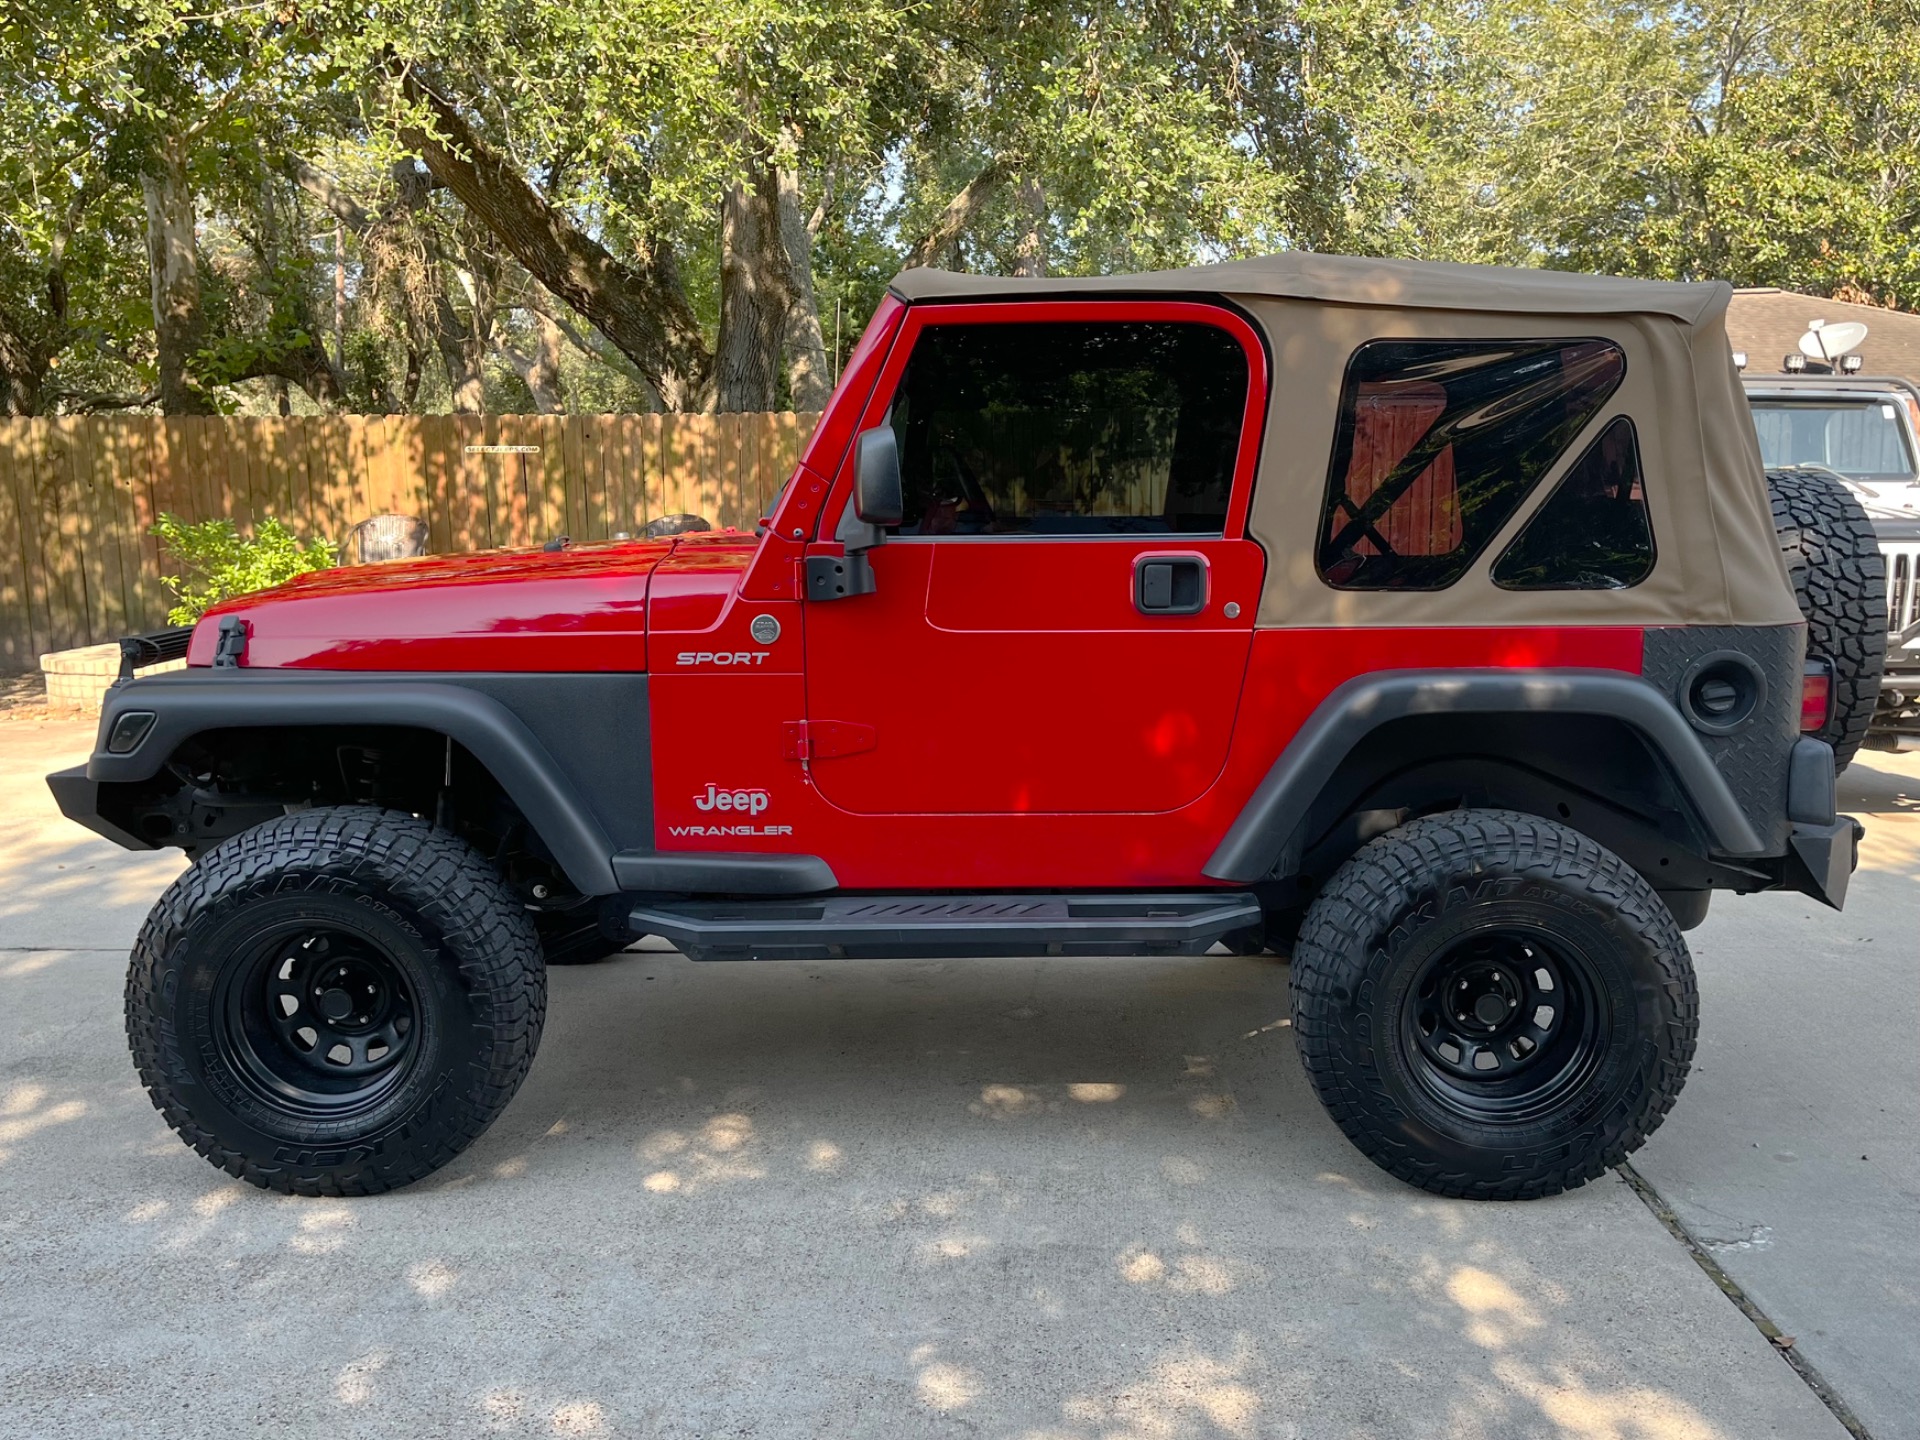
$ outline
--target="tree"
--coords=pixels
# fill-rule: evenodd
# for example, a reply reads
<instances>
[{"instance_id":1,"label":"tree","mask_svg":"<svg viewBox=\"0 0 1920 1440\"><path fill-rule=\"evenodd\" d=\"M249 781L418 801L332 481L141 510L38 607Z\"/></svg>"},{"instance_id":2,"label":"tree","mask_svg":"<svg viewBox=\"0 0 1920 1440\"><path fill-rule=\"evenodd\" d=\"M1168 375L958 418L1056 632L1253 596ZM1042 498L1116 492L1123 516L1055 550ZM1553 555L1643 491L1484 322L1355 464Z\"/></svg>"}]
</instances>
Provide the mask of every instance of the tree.
<instances>
[{"instance_id":1,"label":"tree","mask_svg":"<svg viewBox=\"0 0 1920 1440\"><path fill-rule=\"evenodd\" d=\"M0 31L0 75L18 101L0 116L0 399L11 414L149 404L180 414L241 405L396 410L623 405L733 409L822 406L845 347L900 264L935 264L1014 275L1098 273L1297 248L1772 283L1915 307L1920 294L1920 0L1244 0L912 0L571 0L564 6L509 0L298 1L99 0Z\"/></svg>"}]
</instances>

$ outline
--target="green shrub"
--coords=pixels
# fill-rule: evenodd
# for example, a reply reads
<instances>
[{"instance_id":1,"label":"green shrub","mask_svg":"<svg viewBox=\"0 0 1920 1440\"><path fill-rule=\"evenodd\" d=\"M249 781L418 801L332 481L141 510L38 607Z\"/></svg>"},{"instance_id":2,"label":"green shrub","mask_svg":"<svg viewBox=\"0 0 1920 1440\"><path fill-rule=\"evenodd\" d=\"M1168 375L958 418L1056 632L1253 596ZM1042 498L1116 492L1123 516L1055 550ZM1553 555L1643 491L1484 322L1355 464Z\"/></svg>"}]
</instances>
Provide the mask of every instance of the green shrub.
<instances>
[{"instance_id":1,"label":"green shrub","mask_svg":"<svg viewBox=\"0 0 1920 1440\"><path fill-rule=\"evenodd\" d=\"M275 586L299 574L331 567L335 562L335 549L324 540L302 541L274 517L260 521L252 538L243 538L232 520L223 518L190 524L163 512L152 530L184 573L162 577L177 602L168 613L169 624L194 624L211 606L232 597Z\"/></svg>"}]
</instances>

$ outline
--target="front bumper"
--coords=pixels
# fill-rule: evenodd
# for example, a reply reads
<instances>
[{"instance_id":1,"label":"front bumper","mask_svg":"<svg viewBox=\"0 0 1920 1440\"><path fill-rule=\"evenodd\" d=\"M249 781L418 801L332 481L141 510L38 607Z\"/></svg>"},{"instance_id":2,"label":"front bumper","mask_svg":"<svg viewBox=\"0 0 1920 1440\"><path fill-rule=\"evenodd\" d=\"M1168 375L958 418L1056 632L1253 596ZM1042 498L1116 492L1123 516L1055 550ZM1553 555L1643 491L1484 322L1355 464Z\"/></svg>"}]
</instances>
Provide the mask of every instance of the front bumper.
<instances>
[{"instance_id":1,"label":"front bumper","mask_svg":"<svg viewBox=\"0 0 1920 1440\"><path fill-rule=\"evenodd\" d=\"M45 779L63 816L128 849L147 850L157 848L154 843L125 829L102 816L99 806L99 782L89 777L85 765L49 774Z\"/></svg>"}]
</instances>

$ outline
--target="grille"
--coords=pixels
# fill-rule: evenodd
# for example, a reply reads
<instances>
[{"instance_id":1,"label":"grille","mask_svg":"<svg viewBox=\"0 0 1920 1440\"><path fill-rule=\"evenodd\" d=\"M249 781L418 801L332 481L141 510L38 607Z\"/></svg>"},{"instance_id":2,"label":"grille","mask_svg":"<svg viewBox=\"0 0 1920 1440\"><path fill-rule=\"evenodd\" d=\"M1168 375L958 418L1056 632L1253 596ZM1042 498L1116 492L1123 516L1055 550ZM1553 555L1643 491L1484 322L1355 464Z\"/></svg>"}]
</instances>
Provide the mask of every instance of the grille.
<instances>
[{"instance_id":1,"label":"grille","mask_svg":"<svg viewBox=\"0 0 1920 1440\"><path fill-rule=\"evenodd\" d=\"M1887 564L1889 633L1897 635L1920 620L1920 543L1910 544L1886 544L1881 547Z\"/></svg>"}]
</instances>

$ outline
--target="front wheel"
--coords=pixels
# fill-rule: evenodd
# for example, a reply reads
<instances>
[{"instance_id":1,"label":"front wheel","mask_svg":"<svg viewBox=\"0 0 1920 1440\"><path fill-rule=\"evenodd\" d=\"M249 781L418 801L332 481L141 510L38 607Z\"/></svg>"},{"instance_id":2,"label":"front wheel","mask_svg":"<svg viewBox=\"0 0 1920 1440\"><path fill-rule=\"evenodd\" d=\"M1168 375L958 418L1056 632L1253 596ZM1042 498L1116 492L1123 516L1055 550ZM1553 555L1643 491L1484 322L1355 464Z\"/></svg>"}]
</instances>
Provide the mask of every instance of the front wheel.
<instances>
[{"instance_id":1,"label":"front wheel","mask_svg":"<svg viewBox=\"0 0 1920 1440\"><path fill-rule=\"evenodd\" d=\"M157 1109L190 1146L227 1172L264 1188L300 1194L365 1195L408 1184L447 1163L485 1130L518 1088L537 1048L545 1012L545 973L533 927L495 872L468 845L416 817L369 807L302 811L245 831L211 850L164 893L136 940L127 984L126 1023L136 1067Z\"/></svg>"},{"instance_id":2,"label":"front wheel","mask_svg":"<svg viewBox=\"0 0 1920 1440\"><path fill-rule=\"evenodd\" d=\"M1515 812L1459 811L1415 821L1371 842L1336 872L1309 911L1293 956L1293 1028L1311 1082L1336 1123L1370 1160L1403 1180L1438 1194L1487 1199L1534 1198L1582 1185L1641 1146L1672 1106L1688 1072L1697 1033L1697 991L1686 942L1655 891L1616 855L1565 826Z\"/></svg>"}]
</instances>

